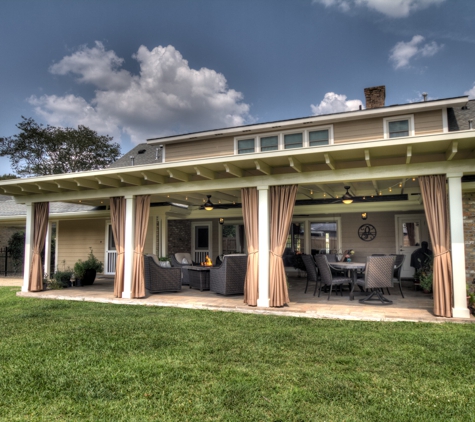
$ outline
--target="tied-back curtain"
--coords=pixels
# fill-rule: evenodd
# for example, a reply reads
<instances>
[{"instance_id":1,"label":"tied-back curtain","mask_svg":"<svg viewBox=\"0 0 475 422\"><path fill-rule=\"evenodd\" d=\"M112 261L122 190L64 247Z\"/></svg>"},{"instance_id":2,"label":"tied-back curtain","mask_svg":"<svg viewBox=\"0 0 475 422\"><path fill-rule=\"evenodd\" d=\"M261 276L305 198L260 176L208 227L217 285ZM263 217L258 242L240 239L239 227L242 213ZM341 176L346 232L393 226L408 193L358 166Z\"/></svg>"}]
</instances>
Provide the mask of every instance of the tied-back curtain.
<instances>
[{"instance_id":1,"label":"tied-back curtain","mask_svg":"<svg viewBox=\"0 0 475 422\"><path fill-rule=\"evenodd\" d=\"M437 316L452 317L452 266L451 257L449 249L450 241L450 234L449 230L446 185L446 175L434 175L432 176L423 176L419 177L419 183L420 187L433 250L433 282L434 314Z\"/></svg>"},{"instance_id":2,"label":"tied-back curtain","mask_svg":"<svg viewBox=\"0 0 475 422\"><path fill-rule=\"evenodd\" d=\"M150 208L150 195L136 196L135 223L135 233L134 240L135 247L134 252L132 286L132 298L141 298L145 297L144 265L143 252L146 238Z\"/></svg>"},{"instance_id":3,"label":"tied-back curtain","mask_svg":"<svg viewBox=\"0 0 475 422\"><path fill-rule=\"evenodd\" d=\"M33 232L33 241L32 250L33 254L29 278L29 284L28 291L39 291L43 290L43 266L41 260L41 253L44 247L45 243L46 234L48 226L49 208L49 202L34 203Z\"/></svg>"},{"instance_id":4,"label":"tied-back curtain","mask_svg":"<svg viewBox=\"0 0 475 422\"><path fill-rule=\"evenodd\" d=\"M285 248L293 213L298 186L296 185L290 185L286 186L270 186L270 206L271 210L270 227L270 306L277 307L283 306L289 302L287 283L282 257Z\"/></svg>"},{"instance_id":5,"label":"tied-back curtain","mask_svg":"<svg viewBox=\"0 0 475 422\"><path fill-rule=\"evenodd\" d=\"M110 197L110 203L111 225L117 253L115 273L114 284L114 296L121 299L124 285L124 267L125 259L124 261L125 239L125 225L126 201L124 197Z\"/></svg>"},{"instance_id":6,"label":"tied-back curtain","mask_svg":"<svg viewBox=\"0 0 475 422\"><path fill-rule=\"evenodd\" d=\"M258 228L258 199L257 188L241 188L242 211L247 244L248 255L247 266L244 288L244 303L253 306L257 306L258 290L258 266L259 256L258 245L259 241Z\"/></svg>"}]
</instances>

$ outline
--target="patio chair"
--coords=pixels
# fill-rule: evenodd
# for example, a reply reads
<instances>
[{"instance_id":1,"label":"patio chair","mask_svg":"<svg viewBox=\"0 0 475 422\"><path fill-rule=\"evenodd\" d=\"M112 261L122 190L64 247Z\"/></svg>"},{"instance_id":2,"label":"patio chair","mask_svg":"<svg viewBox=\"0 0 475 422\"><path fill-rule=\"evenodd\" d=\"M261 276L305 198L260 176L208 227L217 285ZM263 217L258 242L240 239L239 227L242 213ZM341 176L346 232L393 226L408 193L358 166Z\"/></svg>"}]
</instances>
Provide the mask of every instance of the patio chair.
<instances>
[{"instance_id":1,"label":"patio chair","mask_svg":"<svg viewBox=\"0 0 475 422\"><path fill-rule=\"evenodd\" d=\"M365 290L371 290L370 294L366 297L359 300L360 303L369 304L380 304L375 301L379 300L381 305L388 305L393 303L392 301L384 297L382 293L382 290L393 286L393 280L394 268L396 257L394 256L371 256L367 258L367 262L365 270L364 286Z\"/></svg>"},{"instance_id":2,"label":"patio chair","mask_svg":"<svg viewBox=\"0 0 475 422\"><path fill-rule=\"evenodd\" d=\"M180 291L182 286L181 269L172 267L168 268L161 267L155 255L144 255L144 271L145 285L146 289L150 291L150 293L171 292Z\"/></svg>"},{"instance_id":3,"label":"patio chair","mask_svg":"<svg viewBox=\"0 0 475 422\"><path fill-rule=\"evenodd\" d=\"M305 266L306 267L307 279L306 285L304 293L306 293L308 288L309 283L310 281L314 281L316 283L315 288L315 292L318 284L318 274L316 265L314 260L310 255L306 255L302 254L301 256Z\"/></svg>"},{"instance_id":4,"label":"patio chair","mask_svg":"<svg viewBox=\"0 0 475 422\"><path fill-rule=\"evenodd\" d=\"M182 285L189 285L189 275L187 269L182 267L195 265L196 264L192 261L191 254L182 252L182 253L169 254L169 256L172 267L179 267L181 270ZM186 260L186 263L183 261Z\"/></svg>"},{"instance_id":5,"label":"patio chair","mask_svg":"<svg viewBox=\"0 0 475 422\"><path fill-rule=\"evenodd\" d=\"M224 295L240 294L244 294L244 284L247 268L247 254L233 254L231 255L224 255L222 264L218 267L210 267L210 290L216 293Z\"/></svg>"},{"instance_id":6,"label":"patio chair","mask_svg":"<svg viewBox=\"0 0 475 422\"><path fill-rule=\"evenodd\" d=\"M336 276L332 274L330 267L328 263L327 256L322 254L316 254L315 259L316 265L320 274L320 283L318 297L320 297L321 290L323 285L330 286L329 296L328 294L328 301L331 296L333 285L340 286L341 295L343 295L342 290L342 285L347 284L352 284L352 279L348 277L336 275Z\"/></svg>"},{"instance_id":7,"label":"patio chair","mask_svg":"<svg viewBox=\"0 0 475 422\"><path fill-rule=\"evenodd\" d=\"M395 267L393 275L393 284L398 282L400 291L402 298L404 298L404 296L402 290L401 275L403 264L404 264L405 256L404 254L391 254L391 256L395 256L396 257L395 262Z\"/></svg>"}]
</instances>

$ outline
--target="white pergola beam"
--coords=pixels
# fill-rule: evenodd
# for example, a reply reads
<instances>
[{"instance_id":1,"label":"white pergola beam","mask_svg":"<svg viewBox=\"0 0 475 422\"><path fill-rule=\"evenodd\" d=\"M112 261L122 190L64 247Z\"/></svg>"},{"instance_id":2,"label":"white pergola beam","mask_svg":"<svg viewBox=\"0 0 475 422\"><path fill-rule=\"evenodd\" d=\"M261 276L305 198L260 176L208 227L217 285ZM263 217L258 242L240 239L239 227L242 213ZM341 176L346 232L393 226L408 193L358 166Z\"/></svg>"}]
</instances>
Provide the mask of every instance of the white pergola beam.
<instances>
[{"instance_id":1,"label":"white pergola beam","mask_svg":"<svg viewBox=\"0 0 475 422\"><path fill-rule=\"evenodd\" d=\"M75 191L79 191L80 189L80 187L76 183L68 181L67 181L60 180L55 182L58 187L62 189L72 190Z\"/></svg>"},{"instance_id":2,"label":"white pergola beam","mask_svg":"<svg viewBox=\"0 0 475 422\"><path fill-rule=\"evenodd\" d=\"M328 154L324 154L325 162L331 170L336 170L336 167L334 159Z\"/></svg>"},{"instance_id":3,"label":"white pergola beam","mask_svg":"<svg viewBox=\"0 0 475 422\"><path fill-rule=\"evenodd\" d=\"M19 185L20 189L24 192L33 193L41 193L41 191L38 186L34 185Z\"/></svg>"},{"instance_id":4,"label":"white pergola beam","mask_svg":"<svg viewBox=\"0 0 475 422\"><path fill-rule=\"evenodd\" d=\"M102 185L110 187L121 187L121 183L119 180L104 176L97 176L95 178L99 184L100 185Z\"/></svg>"},{"instance_id":5,"label":"white pergola beam","mask_svg":"<svg viewBox=\"0 0 475 422\"><path fill-rule=\"evenodd\" d=\"M194 168L196 172L197 175L205 178L211 180L215 179L216 176L214 171L211 170L202 166L195 166Z\"/></svg>"},{"instance_id":6,"label":"white pergola beam","mask_svg":"<svg viewBox=\"0 0 475 422\"><path fill-rule=\"evenodd\" d=\"M412 146L407 146L406 155L406 164L410 164L412 156Z\"/></svg>"},{"instance_id":7,"label":"white pergola beam","mask_svg":"<svg viewBox=\"0 0 475 422\"><path fill-rule=\"evenodd\" d=\"M377 195L379 195L380 191L380 189L376 180L372 180L372 183Z\"/></svg>"},{"instance_id":8,"label":"white pergola beam","mask_svg":"<svg viewBox=\"0 0 475 422\"><path fill-rule=\"evenodd\" d=\"M242 178L243 174L243 173L242 169L234 165L229 163L224 163L226 164L223 164L226 170L226 172L231 174L239 178Z\"/></svg>"},{"instance_id":9,"label":"white pergola beam","mask_svg":"<svg viewBox=\"0 0 475 422\"><path fill-rule=\"evenodd\" d=\"M366 150L364 151L365 155L365 159L367 167L371 167L371 161L370 154L369 150Z\"/></svg>"},{"instance_id":10,"label":"white pergola beam","mask_svg":"<svg viewBox=\"0 0 475 422\"><path fill-rule=\"evenodd\" d=\"M93 181L88 179L80 178L76 179L74 179L78 186L80 187L84 187L96 190L100 189L99 188L99 184L97 181Z\"/></svg>"},{"instance_id":11,"label":"white pergola beam","mask_svg":"<svg viewBox=\"0 0 475 422\"><path fill-rule=\"evenodd\" d=\"M136 186L141 186L142 184L142 179L138 177L126 174L118 174L118 176L122 182Z\"/></svg>"},{"instance_id":12,"label":"white pergola beam","mask_svg":"<svg viewBox=\"0 0 475 422\"><path fill-rule=\"evenodd\" d=\"M43 191L56 192L61 192L61 191L57 186L50 183L35 183L35 184L39 189Z\"/></svg>"},{"instance_id":13,"label":"white pergola beam","mask_svg":"<svg viewBox=\"0 0 475 422\"><path fill-rule=\"evenodd\" d=\"M296 172L301 173L302 171L302 164L294 157L288 157L290 165L290 167L294 169Z\"/></svg>"},{"instance_id":14,"label":"white pergola beam","mask_svg":"<svg viewBox=\"0 0 475 422\"><path fill-rule=\"evenodd\" d=\"M174 169L170 170L167 170L167 173L168 171L170 177L183 182L188 182L189 180L189 176L188 174L181 171L179 170Z\"/></svg>"},{"instance_id":15,"label":"white pergola beam","mask_svg":"<svg viewBox=\"0 0 475 422\"><path fill-rule=\"evenodd\" d=\"M151 182L159 184L164 184L165 182L165 177L161 175L151 172L141 172L142 175L145 181L146 180L151 181Z\"/></svg>"},{"instance_id":16,"label":"white pergola beam","mask_svg":"<svg viewBox=\"0 0 475 422\"><path fill-rule=\"evenodd\" d=\"M446 160L448 161L452 160L458 151L458 143L457 141L453 141L451 144L451 145L445 154Z\"/></svg>"},{"instance_id":17,"label":"white pergola beam","mask_svg":"<svg viewBox=\"0 0 475 422\"><path fill-rule=\"evenodd\" d=\"M255 160L256 170L257 170L267 175L271 175L272 173L272 168L267 164L260 160Z\"/></svg>"}]
</instances>

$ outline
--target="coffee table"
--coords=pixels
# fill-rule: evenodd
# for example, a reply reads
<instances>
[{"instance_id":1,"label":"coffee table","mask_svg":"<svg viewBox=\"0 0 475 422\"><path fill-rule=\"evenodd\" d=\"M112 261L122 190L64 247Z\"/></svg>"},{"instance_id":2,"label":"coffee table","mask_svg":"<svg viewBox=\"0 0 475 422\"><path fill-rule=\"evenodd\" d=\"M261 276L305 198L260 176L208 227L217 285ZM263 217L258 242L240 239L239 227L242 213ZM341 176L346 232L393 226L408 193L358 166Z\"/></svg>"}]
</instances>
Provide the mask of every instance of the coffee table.
<instances>
[{"instance_id":1,"label":"coffee table","mask_svg":"<svg viewBox=\"0 0 475 422\"><path fill-rule=\"evenodd\" d=\"M190 266L185 268L189 271L189 287L198 289L201 291L210 289L210 271L209 267L195 266Z\"/></svg>"}]
</instances>

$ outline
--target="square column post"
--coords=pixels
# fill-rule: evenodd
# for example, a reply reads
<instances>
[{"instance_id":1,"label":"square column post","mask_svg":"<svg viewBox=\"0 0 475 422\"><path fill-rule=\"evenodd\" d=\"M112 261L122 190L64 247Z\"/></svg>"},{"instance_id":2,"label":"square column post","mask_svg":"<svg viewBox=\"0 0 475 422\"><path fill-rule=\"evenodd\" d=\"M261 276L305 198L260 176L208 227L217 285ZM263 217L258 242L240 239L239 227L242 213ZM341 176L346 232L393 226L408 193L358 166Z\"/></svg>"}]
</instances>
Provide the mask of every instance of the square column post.
<instances>
[{"instance_id":1,"label":"square column post","mask_svg":"<svg viewBox=\"0 0 475 422\"><path fill-rule=\"evenodd\" d=\"M51 273L56 271L56 268L51 269L50 263L51 261L51 248L52 226L52 222L50 221L49 220L48 225L45 241L45 258L44 273L48 275L48 277L51 277Z\"/></svg>"},{"instance_id":2,"label":"square column post","mask_svg":"<svg viewBox=\"0 0 475 422\"><path fill-rule=\"evenodd\" d=\"M462 174L447 174L449 193L450 235L451 233L451 250L453 274L453 306L452 313L454 318L469 318L470 314L466 300L466 279L464 233L461 179Z\"/></svg>"},{"instance_id":3,"label":"square column post","mask_svg":"<svg viewBox=\"0 0 475 422\"><path fill-rule=\"evenodd\" d=\"M167 216L162 216L161 219L161 254L164 258L168 256L168 220Z\"/></svg>"},{"instance_id":4,"label":"square column post","mask_svg":"<svg viewBox=\"0 0 475 422\"><path fill-rule=\"evenodd\" d=\"M131 299L131 292L133 268L134 248L135 214L135 196L125 196L126 204L125 231L124 266L124 290L121 298Z\"/></svg>"},{"instance_id":5,"label":"square column post","mask_svg":"<svg viewBox=\"0 0 475 422\"><path fill-rule=\"evenodd\" d=\"M30 204L26 204L26 217L25 240L24 265L24 272L23 283L21 291L24 292L28 292L29 284L29 276L31 268L32 254L32 246L34 242L33 233L33 228L34 210L33 203L28 203Z\"/></svg>"},{"instance_id":6,"label":"square column post","mask_svg":"<svg viewBox=\"0 0 475 422\"><path fill-rule=\"evenodd\" d=\"M269 307L270 300L269 295L269 274L270 252L270 230L269 226L270 214L270 209L269 186L257 186L258 194L258 205L259 243L259 268L258 272L259 276L259 294L257 302L257 306L262 307Z\"/></svg>"}]
</instances>

